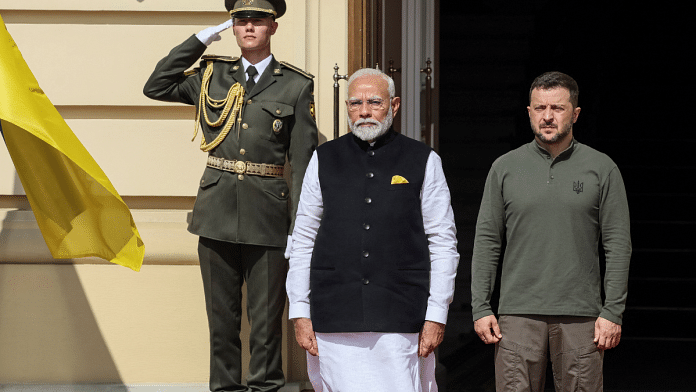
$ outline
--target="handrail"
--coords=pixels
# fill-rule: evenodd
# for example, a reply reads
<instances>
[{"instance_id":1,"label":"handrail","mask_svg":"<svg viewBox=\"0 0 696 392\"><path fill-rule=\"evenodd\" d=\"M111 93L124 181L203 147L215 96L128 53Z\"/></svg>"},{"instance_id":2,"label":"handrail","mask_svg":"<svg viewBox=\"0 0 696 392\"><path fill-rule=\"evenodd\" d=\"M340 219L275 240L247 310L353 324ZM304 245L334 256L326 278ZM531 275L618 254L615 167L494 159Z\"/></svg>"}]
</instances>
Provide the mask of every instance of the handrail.
<instances>
[{"instance_id":1,"label":"handrail","mask_svg":"<svg viewBox=\"0 0 696 392\"><path fill-rule=\"evenodd\" d=\"M348 75L339 75L338 70L339 68L337 64L334 67L335 72L333 76L334 84L334 139L337 139L339 136L339 85L338 81L342 79L347 80Z\"/></svg>"},{"instance_id":2,"label":"handrail","mask_svg":"<svg viewBox=\"0 0 696 392\"><path fill-rule=\"evenodd\" d=\"M432 75L431 61L429 57L426 62L426 68L421 69L419 72L426 73L426 77L425 86L426 84L425 96L426 104L425 129L423 133L423 137L426 144L432 147L437 151L437 147L432 144L433 137L431 124L432 124Z\"/></svg>"}]
</instances>

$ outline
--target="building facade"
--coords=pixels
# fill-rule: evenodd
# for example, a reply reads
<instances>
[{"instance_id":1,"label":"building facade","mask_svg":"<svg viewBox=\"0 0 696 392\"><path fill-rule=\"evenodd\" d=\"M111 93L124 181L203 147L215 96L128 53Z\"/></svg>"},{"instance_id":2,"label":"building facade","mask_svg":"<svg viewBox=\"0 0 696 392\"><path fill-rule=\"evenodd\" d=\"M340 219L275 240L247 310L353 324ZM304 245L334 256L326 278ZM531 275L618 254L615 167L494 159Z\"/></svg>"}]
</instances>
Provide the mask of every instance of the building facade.
<instances>
[{"instance_id":1,"label":"building facade","mask_svg":"<svg viewBox=\"0 0 696 392\"><path fill-rule=\"evenodd\" d=\"M129 206L146 247L144 264L140 273L97 259L54 260L46 247L6 148L0 148L0 384L73 384L164 385L206 388L209 367L207 322L197 255L197 237L186 232L187 221L207 157L192 140L195 110L184 105L151 101L142 94L142 87L156 64L171 48L206 27L217 25L229 17L221 0L72 0L64 3L51 0L3 0L0 14L39 84ZM315 75L315 97L320 143L333 138L333 64L345 67L348 62L348 1L287 0L288 8L271 43L274 55ZM288 381L300 386L306 378L304 351L296 347L290 322L285 336L284 365ZM236 56L240 53L230 29L206 53ZM341 113L341 133L345 133L345 115Z\"/></svg>"}]
</instances>

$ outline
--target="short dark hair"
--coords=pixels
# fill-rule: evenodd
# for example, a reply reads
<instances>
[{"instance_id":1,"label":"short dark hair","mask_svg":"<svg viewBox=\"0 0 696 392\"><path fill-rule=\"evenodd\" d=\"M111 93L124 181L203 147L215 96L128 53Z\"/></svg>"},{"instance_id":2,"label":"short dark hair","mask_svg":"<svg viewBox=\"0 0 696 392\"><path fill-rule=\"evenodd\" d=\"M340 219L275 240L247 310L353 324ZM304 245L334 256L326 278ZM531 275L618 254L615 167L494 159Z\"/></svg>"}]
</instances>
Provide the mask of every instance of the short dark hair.
<instances>
[{"instance_id":1,"label":"short dark hair","mask_svg":"<svg viewBox=\"0 0 696 392\"><path fill-rule=\"evenodd\" d=\"M537 77L533 82L529 91L529 100L531 103L531 97L533 89L538 89L547 90L561 87L569 90L570 96L570 101L574 108L578 106L579 89L576 81L570 76L560 72L552 71L554 72L547 72Z\"/></svg>"}]
</instances>

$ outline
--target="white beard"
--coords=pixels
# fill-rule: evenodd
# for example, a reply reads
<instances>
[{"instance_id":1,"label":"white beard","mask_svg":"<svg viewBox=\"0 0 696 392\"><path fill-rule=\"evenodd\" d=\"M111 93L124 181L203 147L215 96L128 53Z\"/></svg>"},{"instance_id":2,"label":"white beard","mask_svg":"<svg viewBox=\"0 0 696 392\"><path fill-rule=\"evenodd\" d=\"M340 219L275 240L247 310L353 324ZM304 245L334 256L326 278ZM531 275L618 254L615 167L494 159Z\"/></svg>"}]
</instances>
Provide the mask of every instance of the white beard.
<instances>
[{"instance_id":1,"label":"white beard","mask_svg":"<svg viewBox=\"0 0 696 392\"><path fill-rule=\"evenodd\" d=\"M363 141L373 141L387 132L393 123L393 118L392 109L390 105L389 110L384 122L380 122L371 118L367 119L360 119L353 123L349 118L348 120L350 131ZM365 123L372 124L371 126L359 126Z\"/></svg>"}]
</instances>

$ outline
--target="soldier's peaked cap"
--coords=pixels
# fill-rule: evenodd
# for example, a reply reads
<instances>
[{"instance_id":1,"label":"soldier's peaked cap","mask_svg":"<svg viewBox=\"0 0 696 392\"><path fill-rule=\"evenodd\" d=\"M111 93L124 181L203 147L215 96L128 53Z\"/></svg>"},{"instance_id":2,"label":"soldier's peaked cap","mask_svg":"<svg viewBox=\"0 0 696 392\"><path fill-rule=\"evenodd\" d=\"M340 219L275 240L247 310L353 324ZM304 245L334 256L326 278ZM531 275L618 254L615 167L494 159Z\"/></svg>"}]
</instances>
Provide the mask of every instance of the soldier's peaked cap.
<instances>
[{"instance_id":1,"label":"soldier's peaked cap","mask_svg":"<svg viewBox=\"0 0 696 392\"><path fill-rule=\"evenodd\" d=\"M275 19L280 18L286 11L286 5L285 0L225 0L225 5L232 18L259 18L272 17Z\"/></svg>"}]
</instances>

